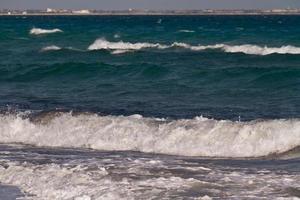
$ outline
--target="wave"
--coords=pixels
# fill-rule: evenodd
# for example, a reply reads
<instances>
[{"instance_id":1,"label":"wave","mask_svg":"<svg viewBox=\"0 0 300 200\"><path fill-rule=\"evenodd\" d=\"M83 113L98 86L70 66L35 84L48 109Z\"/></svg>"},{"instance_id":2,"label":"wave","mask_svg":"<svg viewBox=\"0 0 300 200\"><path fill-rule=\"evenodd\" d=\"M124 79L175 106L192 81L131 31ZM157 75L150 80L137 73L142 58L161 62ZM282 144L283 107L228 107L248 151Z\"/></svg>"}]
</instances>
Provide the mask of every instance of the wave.
<instances>
[{"instance_id":1,"label":"wave","mask_svg":"<svg viewBox=\"0 0 300 200\"><path fill-rule=\"evenodd\" d=\"M43 51L52 51L61 50L62 48L58 46L54 45L49 45L51 46L44 47L40 50Z\"/></svg>"},{"instance_id":2,"label":"wave","mask_svg":"<svg viewBox=\"0 0 300 200\"><path fill-rule=\"evenodd\" d=\"M203 45L193 46L189 44L183 43L175 42L170 46L173 47L179 47L192 50L195 51L201 51L209 49L220 49L224 47L224 44L208 45Z\"/></svg>"},{"instance_id":3,"label":"wave","mask_svg":"<svg viewBox=\"0 0 300 200\"><path fill-rule=\"evenodd\" d=\"M269 47L265 46L263 47L256 45L244 44L246 45L228 45L224 44L208 45L204 46L202 45L194 46L184 43L173 43L172 47L173 46L175 46L184 48L196 51L200 51L210 49L219 49L227 53L242 53L252 55L260 55L265 56L263 55L278 54L300 54L300 47L297 47L289 45L280 47Z\"/></svg>"},{"instance_id":4,"label":"wave","mask_svg":"<svg viewBox=\"0 0 300 200\"><path fill-rule=\"evenodd\" d=\"M115 50L111 52L113 53L111 54L121 54L126 53L131 51L127 50Z\"/></svg>"},{"instance_id":5,"label":"wave","mask_svg":"<svg viewBox=\"0 0 300 200\"><path fill-rule=\"evenodd\" d=\"M278 47L272 47L253 45L249 44L239 45L217 44L213 45L193 45L179 42L175 42L169 45L165 44L155 43L139 43L141 42L135 43L125 42L121 41L117 42L111 42L102 38L97 40L87 48L90 50L113 50L113 53L117 53L122 52L139 50L147 48L165 49L177 47L175 48L181 48L188 49L192 51L200 51L218 49L224 52L229 53L242 53L252 55L259 55L263 56L273 54L300 54L300 47L296 47L290 45Z\"/></svg>"},{"instance_id":6,"label":"wave","mask_svg":"<svg viewBox=\"0 0 300 200\"><path fill-rule=\"evenodd\" d=\"M95 114L83 113L75 115L68 113L53 112L38 116L32 119L12 114L0 115L0 143L19 143L39 146L88 148L111 151L116 150L140 151L141 152L188 156L221 157L259 157L283 153L300 146L300 120L296 119L286 120L288 119L277 120L242 122L236 122L224 120L217 120L198 117L191 119L171 120L152 118L146 118L139 115L125 116L100 116Z\"/></svg>"},{"instance_id":7,"label":"wave","mask_svg":"<svg viewBox=\"0 0 300 200\"><path fill-rule=\"evenodd\" d=\"M245 44L247 45L242 45L234 46L224 45L222 48L225 52L230 53L240 53L256 55L261 55L280 54L300 54L300 47L297 47L289 45L285 46L277 47L269 47L265 46L263 47L255 45L251 45Z\"/></svg>"},{"instance_id":8,"label":"wave","mask_svg":"<svg viewBox=\"0 0 300 200\"><path fill-rule=\"evenodd\" d=\"M146 48L157 48L161 49L168 48L168 46L159 44L160 43L153 44L155 43L132 43L120 41L118 42L111 42L101 38L99 39L98 39L92 44L88 47L88 50L138 50Z\"/></svg>"},{"instance_id":9,"label":"wave","mask_svg":"<svg viewBox=\"0 0 300 200\"><path fill-rule=\"evenodd\" d=\"M185 30L180 30L177 32L188 33L194 33L196 31L192 30L187 30L183 29Z\"/></svg>"},{"instance_id":10,"label":"wave","mask_svg":"<svg viewBox=\"0 0 300 200\"><path fill-rule=\"evenodd\" d=\"M64 32L60 29L56 29L58 28L52 29L45 29L37 28L33 28L30 30L30 34L34 35L47 34L60 32Z\"/></svg>"},{"instance_id":11,"label":"wave","mask_svg":"<svg viewBox=\"0 0 300 200\"><path fill-rule=\"evenodd\" d=\"M39 51L43 52L48 51L53 51L64 50L75 51L84 52L87 50L83 50L71 47L60 47L55 45L52 45L44 47Z\"/></svg>"}]
</instances>

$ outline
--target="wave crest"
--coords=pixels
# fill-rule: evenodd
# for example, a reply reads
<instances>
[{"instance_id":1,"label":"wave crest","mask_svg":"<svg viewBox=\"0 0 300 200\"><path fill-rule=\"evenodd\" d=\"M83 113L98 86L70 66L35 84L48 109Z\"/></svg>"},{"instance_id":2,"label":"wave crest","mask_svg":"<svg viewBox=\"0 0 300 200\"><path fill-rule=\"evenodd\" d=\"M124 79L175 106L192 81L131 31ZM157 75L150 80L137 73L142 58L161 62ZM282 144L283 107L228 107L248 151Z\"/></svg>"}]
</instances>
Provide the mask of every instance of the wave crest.
<instances>
[{"instance_id":1,"label":"wave crest","mask_svg":"<svg viewBox=\"0 0 300 200\"><path fill-rule=\"evenodd\" d=\"M135 43L125 42L121 41L117 42L111 42L104 39L98 39L88 47L88 50L113 50L113 54L122 52L139 50L147 48L165 49L172 48L181 48L188 49L192 51L217 50L218 49L227 53L242 53L252 55L259 55L263 56L273 54L300 54L300 47L296 47L290 45L278 47L269 47L265 46L263 47L256 45L247 44L241 45L229 45L225 44L205 45L193 45L185 43L179 42L175 42L169 45L157 43L139 43L141 42Z\"/></svg>"},{"instance_id":2,"label":"wave crest","mask_svg":"<svg viewBox=\"0 0 300 200\"><path fill-rule=\"evenodd\" d=\"M88 50L129 50L138 50L146 48L157 48L161 49L168 48L168 46L159 44L160 43L153 44L155 43L132 43L120 41L118 42L111 42L104 39L97 39L95 42L88 47Z\"/></svg>"},{"instance_id":3,"label":"wave crest","mask_svg":"<svg viewBox=\"0 0 300 200\"><path fill-rule=\"evenodd\" d=\"M73 115L69 113L51 113L38 117L32 121L13 115L4 115L0 116L0 143L20 143L41 146L85 148L90 148L100 150L128 150L176 155L191 156L222 157L255 157L266 156L272 154L283 153L300 146L300 120L279 120L243 122L221 121L199 117L192 119L185 119L169 121L163 119L149 118L145 118L139 115L127 116L100 116L93 114L85 114Z\"/></svg>"},{"instance_id":4,"label":"wave crest","mask_svg":"<svg viewBox=\"0 0 300 200\"><path fill-rule=\"evenodd\" d=\"M49 45L51 46L44 47L40 50L43 51L52 51L61 50L62 48L58 46L54 45Z\"/></svg>"},{"instance_id":5,"label":"wave crest","mask_svg":"<svg viewBox=\"0 0 300 200\"><path fill-rule=\"evenodd\" d=\"M235 46L225 45L221 48L226 52L229 53L240 53L256 55L262 55L279 54L300 54L300 48L298 47L293 46L289 45L280 47L269 47L265 46L263 47L255 45L251 45L245 44L247 45L239 45Z\"/></svg>"},{"instance_id":6,"label":"wave crest","mask_svg":"<svg viewBox=\"0 0 300 200\"><path fill-rule=\"evenodd\" d=\"M30 34L34 35L47 34L60 32L64 32L60 29L56 29L58 28L52 29L45 29L37 28L33 28L30 30Z\"/></svg>"},{"instance_id":7,"label":"wave crest","mask_svg":"<svg viewBox=\"0 0 300 200\"><path fill-rule=\"evenodd\" d=\"M180 30L177 32L186 33L194 33L196 31L192 30L182 29L184 30Z\"/></svg>"}]
</instances>

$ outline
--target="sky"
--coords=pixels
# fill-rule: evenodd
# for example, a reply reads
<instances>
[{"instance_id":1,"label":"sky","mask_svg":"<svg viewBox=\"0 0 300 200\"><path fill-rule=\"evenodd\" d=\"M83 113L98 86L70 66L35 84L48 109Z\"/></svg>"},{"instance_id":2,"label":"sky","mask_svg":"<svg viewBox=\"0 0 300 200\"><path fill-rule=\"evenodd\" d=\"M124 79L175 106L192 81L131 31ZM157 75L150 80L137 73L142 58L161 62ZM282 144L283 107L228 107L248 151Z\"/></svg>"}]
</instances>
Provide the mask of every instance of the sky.
<instances>
[{"instance_id":1,"label":"sky","mask_svg":"<svg viewBox=\"0 0 300 200\"><path fill-rule=\"evenodd\" d=\"M132 8L133 9L151 9L155 10L174 9L238 9L242 8L247 9L254 9L261 8L259 9L280 8L300 8L300 0L0 0L0 9L37 9L54 8L77 9L87 9L110 10L119 10Z\"/></svg>"}]
</instances>

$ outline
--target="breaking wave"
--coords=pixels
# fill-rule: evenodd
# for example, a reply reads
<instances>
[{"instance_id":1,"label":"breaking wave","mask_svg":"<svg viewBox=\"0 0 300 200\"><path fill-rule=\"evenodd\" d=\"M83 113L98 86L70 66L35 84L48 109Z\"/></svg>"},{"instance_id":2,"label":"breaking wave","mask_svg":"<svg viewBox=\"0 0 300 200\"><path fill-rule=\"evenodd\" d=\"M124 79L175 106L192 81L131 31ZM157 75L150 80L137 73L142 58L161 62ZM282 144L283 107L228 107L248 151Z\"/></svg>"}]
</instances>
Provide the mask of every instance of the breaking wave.
<instances>
[{"instance_id":1,"label":"breaking wave","mask_svg":"<svg viewBox=\"0 0 300 200\"><path fill-rule=\"evenodd\" d=\"M236 122L224 120L217 120L198 117L191 119L170 120L153 118L146 118L139 115L125 116L100 116L95 114L83 113L74 115L70 113L65 113L53 112L31 118L10 114L0 115L0 143L20 143L41 146L61 147L90 148L100 150L124 150L187 156L224 157L257 157L283 153L300 146L300 120L296 119L287 120L285 119L279 120L240 122Z\"/></svg>"},{"instance_id":2,"label":"breaking wave","mask_svg":"<svg viewBox=\"0 0 300 200\"><path fill-rule=\"evenodd\" d=\"M71 47L60 47L55 45L52 45L48 46L41 48L40 52L41 50L41 52L52 51L66 50L73 51L85 52L87 50L82 50L77 48Z\"/></svg>"},{"instance_id":3,"label":"breaking wave","mask_svg":"<svg viewBox=\"0 0 300 200\"><path fill-rule=\"evenodd\" d=\"M44 47L40 50L43 51L52 51L61 50L61 47L55 45L51 45L51 46Z\"/></svg>"},{"instance_id":4,"label":"breaking wave","mask_svg":"<svg viewBox=\"0 0 300 200\"><path fill-rule=\"evenodd\" d=\"M263 56L273 54L300 54L300 47L297 47L289 45L278 47L272 47L253 45L249 44L239 45L217 44L213 45L192 45L185 43L175 42L169 45L165 44L155 43L140 43L142 42L134 43L120 41L118 42L111 42L102 38L97 40L87 48L90 50L111 50L115 53L130 51L141 50L141 49L150 48L164 49L173 48L181 48L188 49L194 51L200 51L218 49L227 53L242 53L252 55L259 55Z\"/></svg>"},{"instance_id":5,"label":"breaking wave","mask_svg":"<svg viewBox=\"0 0 300 200\"><path fill-rule=\"evenodd\" d=\"M168 46L159 44L160 43L153 44L155 43L132 43L120 41L118 42L111 42L104 39L97 39L95 42L88 47L88 50L103 50L101 49L108 50L139 50L145 48L156 48L163 49L168 48Z\"/></svg>"},{"instance_id":6,"label":"breaking wave","mask_svg":"<svg viewBox=\"0 0 300 200\"><path fill-rule=\"evenodd\" d=\"M34 35L47 34L60 32L64 32L60 29L56 29L58 28L52 29L45 29L37 28L33 28L30 30L30 34Z\"/></svg>"},{"instance_id":7,"label":"breaking wave","mask_svg":"<svg viewBox=\"0 0 300 200\"><path fill-rule=\"evenodd\" d=\"M300 48L298 47L293 46L289 45L280 47L268 47L266 46L262 47L255 45L245 45L233 46L225 45L221 48L226 52L231 53L239 53L239 52L247 54L260 55L279 54L300 54Z\"/></svg>"},{"instance_id":8,"label":"breaking wave","mask_svg":"<svg viewBox=\"0 0 300 200\"><path fill-rule=\"evenodd\" d=\"M177 32L186 33L194 33L196 31L192 30L188 30L182 29L184 30L180 30Z\"/></svg>"}]
</instances>

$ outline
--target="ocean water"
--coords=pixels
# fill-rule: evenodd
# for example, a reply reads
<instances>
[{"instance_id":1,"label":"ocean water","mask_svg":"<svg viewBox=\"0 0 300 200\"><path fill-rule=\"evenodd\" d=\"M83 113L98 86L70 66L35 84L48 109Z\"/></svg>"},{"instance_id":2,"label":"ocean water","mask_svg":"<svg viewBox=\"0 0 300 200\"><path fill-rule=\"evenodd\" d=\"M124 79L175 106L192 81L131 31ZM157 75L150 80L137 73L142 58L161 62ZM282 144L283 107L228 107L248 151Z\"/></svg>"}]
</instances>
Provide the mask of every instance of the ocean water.
<instances>
[{"instance_id":1,"label":"ocean water","mask_svg":"<svg viewBox=\"0 0 300 200\"><path fill-rule=\"evenodd\" d=\"M114 199L300 199L300 16L74 16L1 16L0 21L0 199L71 200Z\"/></svg>"}]
</instances>

